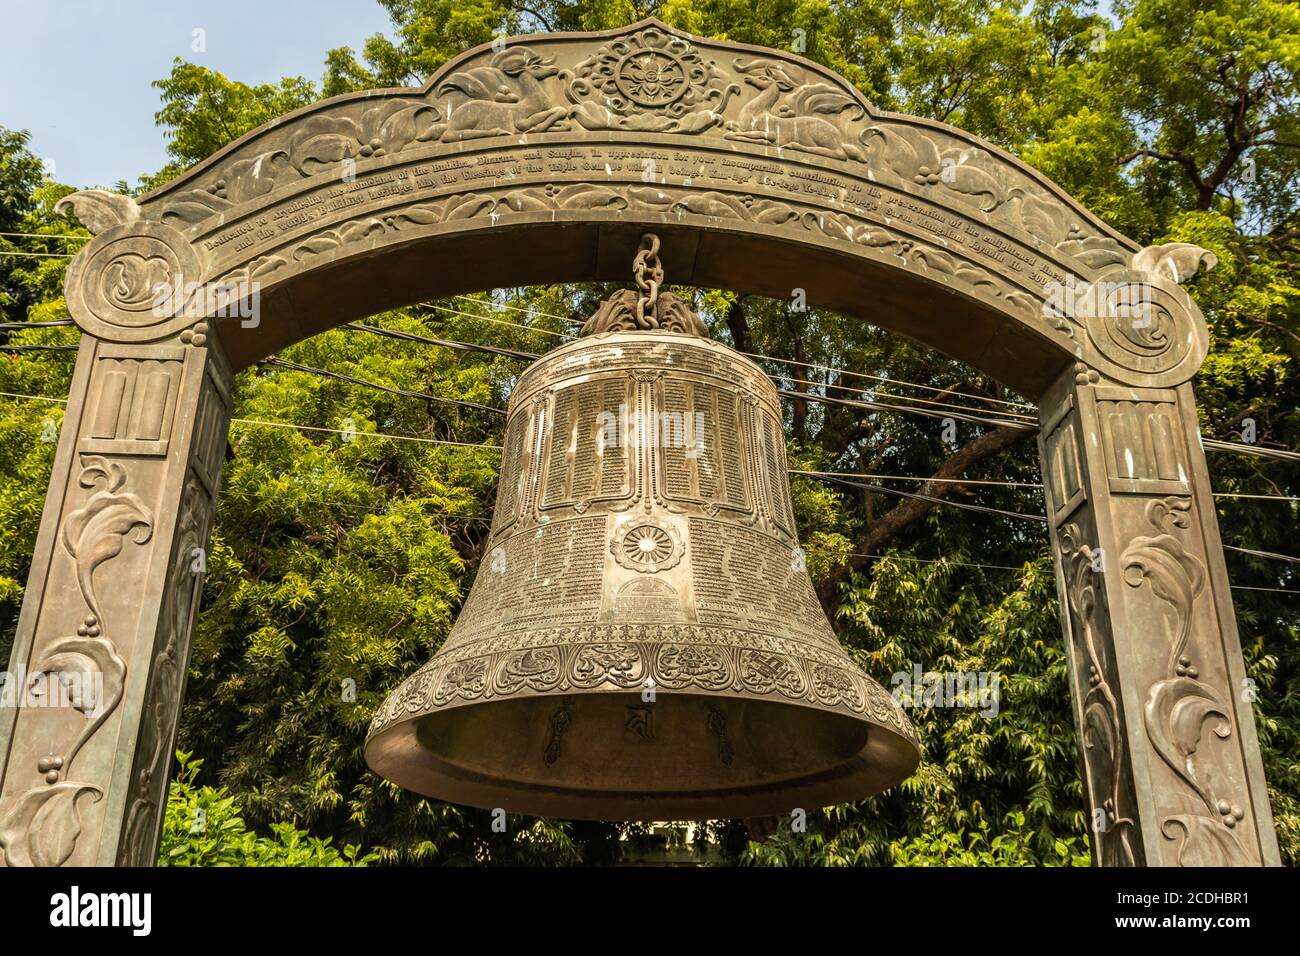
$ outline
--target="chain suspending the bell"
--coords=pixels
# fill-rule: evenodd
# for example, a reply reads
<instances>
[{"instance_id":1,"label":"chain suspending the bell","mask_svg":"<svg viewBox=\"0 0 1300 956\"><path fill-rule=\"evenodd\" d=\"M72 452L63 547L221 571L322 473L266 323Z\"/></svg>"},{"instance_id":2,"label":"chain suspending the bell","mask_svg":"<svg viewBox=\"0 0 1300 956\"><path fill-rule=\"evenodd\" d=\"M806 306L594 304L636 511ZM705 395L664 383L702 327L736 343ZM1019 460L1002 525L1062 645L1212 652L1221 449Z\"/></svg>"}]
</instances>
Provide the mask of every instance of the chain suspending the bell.
<instances>
[{"instance_id":1,"label":"chain suspending the bell","mask_svg":"<svg viewBox=\"0 0 1300 956\"><path fill-rule=\"evenodd\" d=\"M658 297L659 287L663 280L664 274L662 266L658 258L660 243L658 236L648 232L642 239L641 245L634 260L633 269L639 292L636 304L636 316L639 329L651 329L660 327L653 311ZM645 316L648 310L651 317Z\"/></svg>"},{"instance_id":2,"label":"chain suspending the bell","mask_svg":"<svg viewBox=\"0 0 1300 956\"><path fill-rule=\"evenodd\" d=\"M757 817L860 799L906 779L920 760L915 735L899 704L849 660L828 624L805 571L790 503L781 409L774 385L754 363L716 341L685 302L665 290L657 236L646 234L633 264L638 288L611 295L584 326L583 337L537 359L511 392L496 508L483 562L452 632L434 658L397 688L375 714L364 753L373 770L409 789L452 802L563 818L651 820Z\"/></svg>"},{"instance_id":3,"label":"chain suspending the bell","mask_svg":"<svg viewBox=\"0 0 1300 956\"><path fill-rule=\"evenodd\" d=\"M620 290L605 300L583 326L580 334L584 336L605 332L661 330L704 337L708 335L707 327L685 302L671 292L660 290L665 272L658 258L659 238L654 234L648 233L643 236L632 266L637 288Z\"/></svg>"}]
</instances>

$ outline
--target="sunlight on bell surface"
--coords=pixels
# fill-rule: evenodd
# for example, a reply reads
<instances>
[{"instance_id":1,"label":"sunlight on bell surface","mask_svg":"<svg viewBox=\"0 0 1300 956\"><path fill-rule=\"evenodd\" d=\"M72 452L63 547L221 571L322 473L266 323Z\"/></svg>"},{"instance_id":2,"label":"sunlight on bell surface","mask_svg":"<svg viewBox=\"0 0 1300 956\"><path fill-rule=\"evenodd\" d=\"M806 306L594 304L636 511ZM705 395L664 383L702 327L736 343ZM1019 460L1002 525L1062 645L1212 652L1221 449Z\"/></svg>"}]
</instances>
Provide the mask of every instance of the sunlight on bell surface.
<instances>
[{"instance_id":1,"label":"sunlight on bell surface","mask_svg":"<svg viewBox=\"0 0 1300 956\"><path fill-rule=\"evenodd\" d=\"M775 388L756 364L702 334L702 324L677 297L662 292L646 317L631 314L632 292L607 299L580 338L541 357L524 373L511 396L493 527L483 553L503 558L482 564L452 632L434 658L392 693L374 718L364 753L373 770L402 786L449 802L564 818L650 820L758 817L860 799L901 782L918 766L919 750L907 717L888 692L856 668L837 642L802 564L791 508L780 406Z\"/></svg>"}]
</instances>

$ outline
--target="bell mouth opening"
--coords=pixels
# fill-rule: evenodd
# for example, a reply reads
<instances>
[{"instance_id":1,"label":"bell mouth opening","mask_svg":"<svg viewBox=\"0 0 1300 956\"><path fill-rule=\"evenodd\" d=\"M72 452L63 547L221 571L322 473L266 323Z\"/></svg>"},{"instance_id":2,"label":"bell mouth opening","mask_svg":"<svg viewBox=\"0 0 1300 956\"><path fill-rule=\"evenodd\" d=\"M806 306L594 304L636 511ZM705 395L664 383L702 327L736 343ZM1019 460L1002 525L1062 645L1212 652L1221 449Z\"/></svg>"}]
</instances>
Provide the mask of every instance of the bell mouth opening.
<instances>
[{"instance_id":1,"label":"bell mouth opening","mask_svg":"<svg viewBox=\"0 0 1300 956\"><path fill-rule=\"evenodd\" d=\"M891 730L860 717L784 701L660 690L654 703L645 702L640 693L600 692L569 695L538 695L455 707L392 724L367 742L366 760L374 771L405 788L452 803L565 819L596 820L697 820L776 815L857 800L891 787L911 774L920 760L915 745Z\"/></svg>"}]
</instances>

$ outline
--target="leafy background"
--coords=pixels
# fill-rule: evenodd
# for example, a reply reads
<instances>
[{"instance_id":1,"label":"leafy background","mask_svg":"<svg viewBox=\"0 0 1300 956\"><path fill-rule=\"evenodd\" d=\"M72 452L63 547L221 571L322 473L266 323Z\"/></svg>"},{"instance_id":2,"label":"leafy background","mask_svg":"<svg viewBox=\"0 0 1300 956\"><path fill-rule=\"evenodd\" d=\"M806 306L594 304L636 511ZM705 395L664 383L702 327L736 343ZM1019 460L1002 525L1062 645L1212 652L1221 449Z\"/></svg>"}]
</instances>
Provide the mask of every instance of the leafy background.
<instances>
[{"instance_id":1,"label":"leafy background","mask_svg":"<svg viewBox=\"0 0 1300 956\"><path fill-rule=\"evenodd\" d=\"M176 175L246 131L300 105L354 89L418 84L452 55L503 32L608 29L652 14L694 33L788 49L802 29L808 56L843 74L878 107L944 120L988 138L1035 166L1139 243L1186 240L1213 250L1221 266L1190 286L1212 329L1212 354L1195 382L1205 435L1234 440L1254 421L1259 443L1295 449L1300 442L1300 334L1297 89L1300 9L1276 0L1144 0L1115 3L1106 19L1088 2L701 0L503 3L496 0L384 0L393 28L362 48L326 51L323 77L251 86L180 59L157 84L171 162L133 184L98 184L137 194ZM181 761L168 808L162 862L195 865L344 865L370 862L596 864L627 859L659 837L642 826L523 819L495 834L488 813L416 798L367 772L360 748L373 707L444 640L479 563L498 472L493 451L234 424L182 714ZM807 833L751 842L738 820L703 826L695 851L712 862L770 865L1087 865L1087 831L1050 556L1042 526L796 477L792 489L810 570L843 643L878 680L910 669L996 671L1003 675L1001 709L992 720L955 708L915 711L927 758L916 776L882 797L809 814ZM683 288L719 338L748 350L945 389L947 401L1020 400L981 375L898 336L789 303ZM1288 864L1300 856L1300 650L1294 566L1228 552L1229 572L1234 594L1279 838ZM959 455L967 478L1037 481L1034 443L965 424L952 447L932 419L789 402L787 422L792 467L928 476ZM500 441L499 417L262 365L239 375L235 417L486 443ZM425 346L338 329L286 349L285 359L423 393L502 405L521 367L517 360ZM10 650L62 413L59 404L0 396L0 655ZM370 321L391 329L539 352L554 346L608 289L569 285L506 290L383 313ZM86 235L52 208L73 187L48 180L22 132L0 129L0 232ZM0 257L1 321L30 324L69 316L61 292L65 258ZM1219 498L1225 543L1295 555L1295 501ZM1209 462L1216 492L1300 496L1300 472L1294 464L1215 453ZM56 397L67 395L72 351L0 352L0 392ZM1041 515L1038 489L972 485L945 488L952 500ZM4 346L76 343L67 326L0 331ZM64 239L0 239L0 252L66 252ZM879 395L936 396L909 386L854 382ZM783 387L805 390L784 365L765 363Z\"/></svg>"}]
</instances>

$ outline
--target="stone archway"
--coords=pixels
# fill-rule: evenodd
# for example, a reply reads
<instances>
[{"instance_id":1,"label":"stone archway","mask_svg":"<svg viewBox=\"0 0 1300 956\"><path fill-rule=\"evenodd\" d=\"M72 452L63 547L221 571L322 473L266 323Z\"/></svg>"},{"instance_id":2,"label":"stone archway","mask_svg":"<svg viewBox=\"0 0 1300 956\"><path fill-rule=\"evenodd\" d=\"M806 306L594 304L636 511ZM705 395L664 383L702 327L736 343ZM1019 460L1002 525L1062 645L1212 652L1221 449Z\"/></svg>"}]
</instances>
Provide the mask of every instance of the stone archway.
<instances>
[{"instance_id":1,"label":"stone archway","mask_svg":"<svg viewBox=\"0 0 1300 956\"><path fill-rule=\"evenodd\" d=\"M222 461L234 371L311 334L388 307L489 287L622 277L640 234L650 227L665 238L665 265L674 281L785 297L802 288L808 301L908 335L972 365L1040 403L1042 458L1089 809L1106 822L1094 843L1098 864L1278 863L1251 708L1237 692L1245 676L1189 381L1207 354L1205 322L1179 283L1215 261L1205 250L1181 244L1141 248L1104 225L1045 178L997 148L941 123L877 111L840 77L792 54L692 37L650 20L607 33L532 35L473 49L449 63L422 88L373 91L330 99L262 126L141 200L90 190L64 200L95 235L72 262L67 279L68 308L84 333L10 669L19 674L96 673L99 690L68 707L0 709L0 841L7 864L128 864L154 859L200 579L191 556L207 539Z\"/></svg>"}]
</instances>

